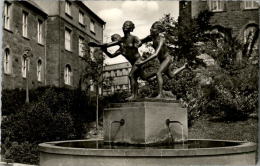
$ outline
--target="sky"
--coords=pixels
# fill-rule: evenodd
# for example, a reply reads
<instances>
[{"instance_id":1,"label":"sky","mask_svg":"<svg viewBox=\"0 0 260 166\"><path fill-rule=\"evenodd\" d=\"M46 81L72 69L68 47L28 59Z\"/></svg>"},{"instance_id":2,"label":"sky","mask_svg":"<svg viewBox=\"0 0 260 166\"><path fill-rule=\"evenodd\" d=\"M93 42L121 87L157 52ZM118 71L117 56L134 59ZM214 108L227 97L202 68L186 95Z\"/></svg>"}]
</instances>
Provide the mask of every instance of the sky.
<instances>
[{"instance_id":1,"label":"sky","mask_svg":"<svg viewBox=\"0 0 260 166\"><path fill-rule=\"evenodd\" d=\"M127 20L131 20L135 24L135 28L132 34L140 38L140 39L145 37L149 34L151 25L156 21L163 17L165 13L166 14L170 13L173 17L177 19L179 14L179 8L178 1L167 1L84 1L85 4L101 18L107 23L104 30L104 42L110 42L111 40L110 38L112 34L117 33L123 36L122 27L123 23ZM110 64L126 62L126 59L121 55L113 59L106 57L105 63ZM115 47L108 50L112 53L112 52L119 47ZM144 49L142 46L140 50Z\"/></svg>"}]
</instances>

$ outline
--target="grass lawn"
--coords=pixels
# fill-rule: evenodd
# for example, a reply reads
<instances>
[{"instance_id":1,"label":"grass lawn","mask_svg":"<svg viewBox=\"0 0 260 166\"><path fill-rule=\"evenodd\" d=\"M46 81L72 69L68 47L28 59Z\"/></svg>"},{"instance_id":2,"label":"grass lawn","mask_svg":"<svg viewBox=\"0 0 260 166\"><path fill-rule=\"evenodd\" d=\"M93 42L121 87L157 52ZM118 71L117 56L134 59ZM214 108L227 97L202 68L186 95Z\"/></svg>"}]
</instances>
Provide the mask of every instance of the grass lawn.
<instances>
[{"instance_id":1,"label":"grass lawn","mask_svg":"<svg viewBox=\"0 0 260 166\"><path fill-rule=\"evenodd\" d=\"M194 122L192 126L189 127L189 139L214 139L233 140L246 141L257 142L258 136L258 120L254 118L250 118L244 121L230 122L220 122L207 120L207 118L203 117L201 117Z\"/></svg>"}]
</instances>

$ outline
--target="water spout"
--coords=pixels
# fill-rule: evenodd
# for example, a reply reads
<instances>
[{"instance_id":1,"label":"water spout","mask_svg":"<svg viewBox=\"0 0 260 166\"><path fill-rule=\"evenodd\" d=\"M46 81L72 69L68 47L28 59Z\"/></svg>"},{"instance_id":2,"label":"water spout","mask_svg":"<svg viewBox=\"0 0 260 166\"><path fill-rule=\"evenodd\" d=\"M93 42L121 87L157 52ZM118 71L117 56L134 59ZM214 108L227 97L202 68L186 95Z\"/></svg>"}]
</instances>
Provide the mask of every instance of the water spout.
<instances>
[{"instance_id":1,"label":"water spout","mask_svg":"<svg viewBox=\"0 0 260 166\"><path fill-rule=\"evenodd\" d=\"M122 126L125 124L125 120L123 119L119 120L121 121L113 121L110 123L109 134L109 143L111 147L111 138L112 124L118 123L121 127Z\"/></svg>"},{"instance_id":2,"label":"water spout","mask_svg":"<svg viewBox=\"0 0 260 166\"><path fill-rule=\"evenodd\" d=\"M170 125L171 123L175 123L180 125L182 130L182 142L184 145L184 139L183 124L179 121L172 121L168 119L167 118L165 122L168 129L169 134L171 137L172 143L174 143L172 134L170 130Z\"/></svg>"}]
</instances>

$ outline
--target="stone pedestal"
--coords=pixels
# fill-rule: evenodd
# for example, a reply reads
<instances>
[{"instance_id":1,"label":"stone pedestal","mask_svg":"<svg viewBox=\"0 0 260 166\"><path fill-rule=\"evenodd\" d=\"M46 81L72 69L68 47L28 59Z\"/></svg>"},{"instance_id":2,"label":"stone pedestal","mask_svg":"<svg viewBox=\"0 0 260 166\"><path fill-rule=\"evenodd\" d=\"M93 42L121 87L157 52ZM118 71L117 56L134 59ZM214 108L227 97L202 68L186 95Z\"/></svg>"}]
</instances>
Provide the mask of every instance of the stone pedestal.
<instances>
[{"instance_id":1,"label":"stone pedestal","mask_svg":"<svg viewBox=\"0 0 260 166\"><path fill-rule=\"evenodd\" d=\"M183 126L183 132L184 140L187 140L188 135L187 112L185 108L182 108L180 104L176 101L166 102L158 101L160 102L141 101L143 102L135 102L123 103L111 104L109 108L105 109L104 116L104 141L107 142L119 143L140 144L152 144L163 143L174 140L176 142L182 141L182 128ZM170 123L168 128L166 124L167 118L171 121L178 121L182 123L182 125L178 123Z\"/></svg>"}]
</instances>

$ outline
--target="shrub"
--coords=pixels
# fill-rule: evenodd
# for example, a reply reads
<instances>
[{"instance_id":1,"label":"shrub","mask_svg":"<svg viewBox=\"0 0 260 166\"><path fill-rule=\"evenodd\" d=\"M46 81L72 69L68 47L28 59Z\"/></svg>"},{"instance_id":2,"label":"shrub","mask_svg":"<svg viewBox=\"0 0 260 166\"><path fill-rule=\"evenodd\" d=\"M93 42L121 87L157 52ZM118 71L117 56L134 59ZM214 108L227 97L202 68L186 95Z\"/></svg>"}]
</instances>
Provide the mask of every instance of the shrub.
<instances>
[{"instance_id":1,"label":"shrub","mask_svg":"<svg viewBox=\"0 0 260 166\"><path fill-rule=\"evenodd\" d=\"M106 96L104 96L104 98L102 100L103 104L101 105L106 106L110 103L119 103L126 102L126 98L130 96L130 93L127 91L116 91L116 92L110 95Z\"/></svg>"},{"instance_id":2,"label":"shrub","mask_svg":"<svg viewBox=\"0 0 260 166\"><path fill-rule=\"evenodd\" d=\"M237 70L237 74L231 76L226 74L222 74L218 73L218 77L214 78L215 79L214 88L213 90L215 91L214 101L210 102L208 106L208 112L212 114L216 114L223 118L227 120L241 120L245 119L252 113L256 113L258 105L258 77L257 75L258 71L258 67L253 65L247 65L247 67L242 69ZM211 111L214 110L214 112Z\"/></svg>"},{"instance_id":3,"label":"shrub","mask_svg":"<svg viewBox=\"0 0 260 166\"><path fill-rule=\"evenodd\" d=\"M10 159L12 159L14 163L15 162L30 164L34 164L39 162L39 158L38 145L29 143L27 142L22 143L12 142L12 143L10 142L8 147L6 146L5 145L8 145L7 140L6 142L2 149L5 150L5 158Z\"/></svg>"},{"instance_id":4,"label":"shrub","mask_svg":"<svg viewBox=\"0 0 260 166\"><path fill-rule=\"evenodd\" d=\"M2 124L2 145L5 158L9 157L18 162L27 162L33 164L37 164L38 159L36 159L37 154L34 151L37 145L42 142L63 140L70 139L82 139L87 131L86 123L96 118L93 105L89 100L89 97L83 92L76 90L72 90L48 87L43 89L31 90L32 94L37 94L37 98L32 98L30 104L18 104L21 106L10 107L5 106L7 114L3 119ZM28 158L18 157L14 155L22 153L20 156L24 156L28 153ZM7 99L4 103L11 103L11 98ZM16 90L14 92L10 91L9 94L15 94ZM18 90L18 97L20 92L23 93ZM11 111L7 110L11 107ZM22 150L23 147L27 150ZM17 107L16 110L13 109ZM6 96L3 96L4 99ZM13 101L14 104L16 101Z\"/></svg>"},{"instance_id":5,"label":"shrub","mask_svg":"<svg viewBox=\"0 0 260 166\"><path fill-rule=\"evenodd\" d=\"M32 105L28 110L23 110L16 114L11 115L3 120L2 125L2 135L3 145L8 144L8 141L12 142L11 146L3 146L3 150L5 158L10 158L17 162L35 164L37 164L38 158L37 145L42 142L59 140L70 139L74 136L73 124L71 116L67 113L58 113L52 112L48 106L44 102L40 102Z\"/></svg>"},{"instance_id":6,"label":"shrub","mask_svg":"<svg viewBox=\"0 0 260 166\"><path fill-rule=\"evenodd\" d=\"M2 90L2 98L1 96L2 102L2 115L4 116L12 114L17 112L17 110L20 110L21 106L22 108L25 102L25 97L26 93L24 89L15 89L13 90ZM34 102L38 100L40 95L49 87L39 87L39 88L32 90L29 91L30 97L30 102Z\"/></svg>"}]
</instances>

